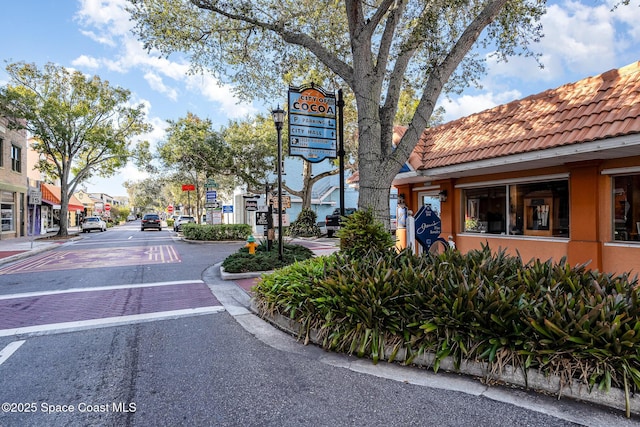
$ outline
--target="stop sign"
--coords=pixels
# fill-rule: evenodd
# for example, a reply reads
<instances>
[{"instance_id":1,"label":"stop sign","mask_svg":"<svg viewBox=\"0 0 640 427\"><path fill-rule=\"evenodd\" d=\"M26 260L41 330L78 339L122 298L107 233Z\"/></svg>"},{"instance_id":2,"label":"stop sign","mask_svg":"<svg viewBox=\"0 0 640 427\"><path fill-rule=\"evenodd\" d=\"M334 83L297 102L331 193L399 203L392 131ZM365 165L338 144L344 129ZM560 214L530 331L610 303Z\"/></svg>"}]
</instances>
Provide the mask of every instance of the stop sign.
<instances>
[{"instance_id":1,"label":"stop sign","mask_svg":"<svg viewBox=\"0 0 640 427\"><path fill-rule=\"evenodd\" d=\"M168 213L172 213L174 209L173 205L169 205L167 208Z\"/></svg>"},{"instance_id":2,"label":"stop sign","mask_svg":"<svg viewBox=\"0 0 640 427\"><path fill-rule=\"evenodd\" d=\"M104 207L106 211L110 211L111 207L109 203L105 203Z\"/></svg>"}]
</instances>

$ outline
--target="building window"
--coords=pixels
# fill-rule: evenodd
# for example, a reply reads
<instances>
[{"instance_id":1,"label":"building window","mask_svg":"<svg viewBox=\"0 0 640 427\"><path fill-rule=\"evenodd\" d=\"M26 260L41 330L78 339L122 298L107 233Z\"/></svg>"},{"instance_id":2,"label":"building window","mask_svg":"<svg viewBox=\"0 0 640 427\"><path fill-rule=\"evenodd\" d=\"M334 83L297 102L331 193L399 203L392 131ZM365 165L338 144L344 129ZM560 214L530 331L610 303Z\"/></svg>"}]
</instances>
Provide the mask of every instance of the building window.
<instances>
[{"instance_id":1,"label":"building window","mask_svg":"<svg viewBox=\"0 0 640 427\"><path fill-rule=\"evenodd\" d=\"M15 210L14 193L4 191L0 193L0 209L1 231L6 232L15 231Z\"/></svg>"},{"instance_id":2,"label":"building window","mask_svg":"<svg viewBox=\"0 0 640 427\"><path fill-rule=\"evenodd\" d=\"M12 170L16 172L21 172L21 148L17 146L13 145L12 144L11 149Z\"/></svg>"},{"instance_id":3,"label":"building window","mask_svg":"<svg viewBox=\"0 0 640 427\"><path fill-rule=\"evenodd\" d=\"M463 193L465 212L463 228L464 232L473 232L493 234L525 235L555 237L569 237L569 196L567 180L518 184L512 184L465 189Z\"/></svg>"},{"instance_id":4,"label":"building window","mask_svg":"<svg viewBox=\"0 0 640 427\"><path fill-rule=\"evenodd\" d=\"M635 175L617 176L613 178L613 198L613 239L621 241L638 241L640 233L640 174Z\"/></svg>"}]
</instances>

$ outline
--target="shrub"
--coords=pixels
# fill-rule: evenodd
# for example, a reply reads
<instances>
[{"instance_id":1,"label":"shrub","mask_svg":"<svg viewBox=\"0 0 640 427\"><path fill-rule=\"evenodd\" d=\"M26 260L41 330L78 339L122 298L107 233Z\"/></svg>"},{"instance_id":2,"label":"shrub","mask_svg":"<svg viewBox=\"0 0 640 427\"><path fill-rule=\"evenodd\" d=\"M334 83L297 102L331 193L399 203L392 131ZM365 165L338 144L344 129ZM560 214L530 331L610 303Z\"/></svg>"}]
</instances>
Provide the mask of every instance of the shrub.
<instances>
[{"instance_id":1,"label":"shrub","mask_svg":"<svg viewBox=\"0 0 640 427\"><path fill-rule=\"evenodd\" d=\"M245 240L251 235L252 231L251 226L246 224L228 224L214 225L187 223L181 226L184 237L191 240L215 241L232 240Z\"/></svg>"},{"instance_id":2,"label":"shrub","mask_svg":"<svg viewBox=\"0 0 640 427\"><path fill-rule=\"evenodd\" d=\"M223 261L222 266L226 272L235 273L265 271L277 269L294 263L298 261L306 260L313 257L313 252L304 246L292 244L283 244L283 259L279 260L279 254L277 248L268 251L266 242L261 242L256 248L256 254L249 254L248 248L244 247L239 249L236 253L229 256Z\"/></svg>"},{"instance_id":3,"label":"shrub","mask_svg":"<svg viewBox=\"0 0 640 427\"><path fill-rule=\"evenodd\" d=\"M360 210L344 218L337 235L340 239L340 250L346 254L356 256L372 250L375 251L385 251L393 247L395 242L390 233L386 230L381 222L376 221L371 210Z\"/></svg>"},{"instance_id":4,"label":"shrub","mask_svg":"<svg viewBox=\"0 0 640 427\"><path fill-rule=\"evenodd\" d=\"M432 367L437 371L442 360L450 355L458 367L463 360L484 360L498 371L506 364L523 369L534 368L546 373L560 375L563 385L577 381L589 387L607 389L612 385L625 389L626 394L640 390L640 295L637 278L624 274L616 277L587 269L583 266L570 267L565 260L555 263L533 260L525 265L519 257L509 256L502 250L493 253L487 245L465 254L451 250L439 255L426 253L418 256L409 251L367 251L356 256L343 252L294 265L265 276L255 289L255 296L262 314L280 313L318 331L324 348L369 357L376 361L387 353L392 361L400 349L407 350L407 364L416 356L429 351L436 356Z\"/></svg>"},{"instance_id":5,"label":"shrub","mask_svg":"<svg viewBox=\"0 0 640 427\"><path fill-rule=\"evenodd\" d=\"M306 208L301 211L296 220L292 223L288 229L288 235L295 237L299 236L308 237L320 236L321 231L317 224L317 215L313 210Z\"/></svg>"}]
</instances>

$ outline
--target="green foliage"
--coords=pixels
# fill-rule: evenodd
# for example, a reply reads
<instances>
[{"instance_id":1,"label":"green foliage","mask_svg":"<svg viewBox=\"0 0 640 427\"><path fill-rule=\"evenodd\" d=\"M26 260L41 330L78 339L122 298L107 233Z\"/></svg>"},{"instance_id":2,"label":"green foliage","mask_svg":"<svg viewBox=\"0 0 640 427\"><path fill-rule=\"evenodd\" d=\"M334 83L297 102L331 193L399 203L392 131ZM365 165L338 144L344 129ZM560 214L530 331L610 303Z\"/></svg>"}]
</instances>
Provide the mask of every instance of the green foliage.
<instances>
[{"instance_id":1,"label":"green foliage","mask_svg":"<svg viewBox=\"0 0 640 427\"><path fill-rule=\"evenodd\" d=\"M255 254L249 254L248 248L245 247L225 259L222 265L226 272L233 273L264 271L277 269L297 262L306 260L313 257L313 252L304 246L292 244L283 244L283 257L282 262L279 258L277 247L273 248L269 252L266 242L260 242L257 248Z\"/></svg>"},{"instance_id":2,"label":"green foliage","mask_svg":"<svg viewBox=\"0 0 640 427\"><path fill-rule=\"evenodd\" d=\"M534 259L525 265L520 258L506 255L502 250L495 253L485 246L481 249L462 254L458 251L447 251L441 255L426 254L417 256L409 251L368 251L355 256L342 252L295 265L265 276L254 291L262 313L280 313L319 331L324 348L369 357L376 361L385 356L392 361L400 348L407 351L407 363L427 351L436 355L433 367L436 372L443 358L451 356L458 366L464 359L485 361L499 371L506 363L521 369L531 368L561 376L563 383L578 382L590 388L628 387L633 392L640 390L640 298L637 277L631 278L626 274L615 277L579 266L571 267L563 260L555 264Z\"/></svg>"},{"instance_id":3,"label":"green foliage","mask_svg":"<svg viewBox=\"0 0 640 427\"><path fill-rule=\"evenodd\" d=\"M292 223L288 229L288 235L295 237L301 236L304 237L316 237L321 235L321 231L317 224L317 214L311 209L306 208L302 209L296 220Z\"/></svg>"},{"instance_id":4,"label":"green foliage","mask_svg":"<svg viewBox=\"0 0 640 427\"><path fill-rule=\"evenodd\" d=\"M336 235L340 238L340 250L346 254L356 257L361 254L371 251L385 251L394 246L394 241L390 233L385 229L383 224L375 219L372 210L359 210L348 216L343 218L341 226Z\"/></svg>"},{"instance_id":5,"label":"green foliage","mask_svg":"<svg viewBox=\"0 0 640 427\"><path fill-rule=\"evenodd\" d=\"M26 129L34 138L33 149L42 156L36 167L53 180L59 179L62 194L73 194L78 185L95 176L112 176L136 153L130 141L137 136L151 130L151 126L145 122L143 105L131 106L130 92L125 89L111 86L108 81L101 80L98 76L87 77L81 71L71 71L64 67L49 63L41 69L34 64L19 62L5 67L11 81L0 90L0 114L18 119L11 124ZM68 201L63 195L60 216L60 235L68 235Z\"/></svg>"},{"instance_id":6,"label":"green foliage","mask_svg":"<svg viewBox=\"0 0 640 427\"><path fill-rule=\"evenodd\" d=\"M252 231L251 226L246 224L228 224L214 225L187 223L180 226L185 239L193 240L212 241L237 240L245 240L251 235Z\"/></svg>"}]
</instances>

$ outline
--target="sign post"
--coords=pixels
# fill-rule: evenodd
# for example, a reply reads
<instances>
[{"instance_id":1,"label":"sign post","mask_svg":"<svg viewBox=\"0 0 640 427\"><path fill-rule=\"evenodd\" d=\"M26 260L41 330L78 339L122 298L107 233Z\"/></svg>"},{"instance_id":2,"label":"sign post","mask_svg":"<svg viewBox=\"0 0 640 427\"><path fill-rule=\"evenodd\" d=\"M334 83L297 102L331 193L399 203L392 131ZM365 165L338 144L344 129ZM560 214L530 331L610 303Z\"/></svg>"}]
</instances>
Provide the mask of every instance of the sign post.
<instances>
[{"instance_id":1,"label":"sign post","mask_svg":"<svg viewBox=\"0 0 640 427\"><path fill-rule=\"evenodd\" d=\"M183 184L182 187L182 191L187 191L188 195L188 202L189 214L191 214L190 194L190 192L195 190L195 185L193 184Z\"/></svg>"},{"instance_id":2,"label":"sign post","mask_svg":"<svg viewBox=\"0 0 640 427\"><path fill-rule=\"evenodd\" d=\"M29 203L33 205L32 210L32 221L31 244L31 248L33 248L33 244L35 239L35 231L36 209L36 205L41 205L42 199L42 194L40 190L34 189L29 189L28 195Z\"/></svg>"}]
</instances>

